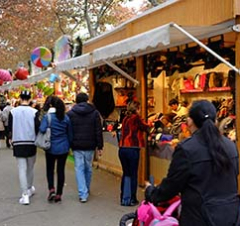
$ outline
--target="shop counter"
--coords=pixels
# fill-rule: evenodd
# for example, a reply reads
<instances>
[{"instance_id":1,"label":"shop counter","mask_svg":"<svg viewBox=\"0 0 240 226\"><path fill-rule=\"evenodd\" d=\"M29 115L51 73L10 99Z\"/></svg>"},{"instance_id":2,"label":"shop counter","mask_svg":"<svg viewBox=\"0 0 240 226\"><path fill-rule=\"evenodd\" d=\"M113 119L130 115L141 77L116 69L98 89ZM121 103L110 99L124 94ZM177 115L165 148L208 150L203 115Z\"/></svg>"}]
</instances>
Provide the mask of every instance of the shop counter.
<instances>
[{"instance_id":1,"label":"shop counter","mask_svg":"<svg viewBox=\"0 0 240 226\"><path fill-rule=\"evenodd\" d=\"M149 159L149 168L150 176L151 174L154 178L155 183L158 184L161 182L164 177L166 177L168 170L172 157L174 150L173 146L169 143L159 143L152 146L148 147Z\"/></svg>"},{"instance_id":2,"label":"shop counter","mask_svg":"<svg viewBox=\"0 0 240 226\"><path fill-rule=\"evenodd\" d=\"M103 132L104 145L103 152L102 156L95 159L94 164L94 165L98 167L106 170L120 176L122 173L121 164L118 155L118 142L116 137L113 137L112 133L110 132Z\"/></svg>"}]
</instances>

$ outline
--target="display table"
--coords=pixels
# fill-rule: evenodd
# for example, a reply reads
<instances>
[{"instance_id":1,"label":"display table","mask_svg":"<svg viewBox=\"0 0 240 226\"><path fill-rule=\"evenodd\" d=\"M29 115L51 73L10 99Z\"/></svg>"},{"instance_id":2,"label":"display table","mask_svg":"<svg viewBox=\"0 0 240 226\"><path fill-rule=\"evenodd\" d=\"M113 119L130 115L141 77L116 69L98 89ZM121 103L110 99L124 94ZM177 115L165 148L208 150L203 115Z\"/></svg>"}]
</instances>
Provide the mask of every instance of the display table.
<instances>
[{"instance_id":1,"label":"display table","mask_svg":"<svg viewBox=\"0 0 240 226\"><path fill-rule=\"evenodd\" d=\"M174 149L170 143L158 142L160 143L155 144L154 146L150 146L148 147L149 153L150 156L154 156L158 158L170 160L172 159L172 155L174 151Z\"/></svg>"}]
</instances>

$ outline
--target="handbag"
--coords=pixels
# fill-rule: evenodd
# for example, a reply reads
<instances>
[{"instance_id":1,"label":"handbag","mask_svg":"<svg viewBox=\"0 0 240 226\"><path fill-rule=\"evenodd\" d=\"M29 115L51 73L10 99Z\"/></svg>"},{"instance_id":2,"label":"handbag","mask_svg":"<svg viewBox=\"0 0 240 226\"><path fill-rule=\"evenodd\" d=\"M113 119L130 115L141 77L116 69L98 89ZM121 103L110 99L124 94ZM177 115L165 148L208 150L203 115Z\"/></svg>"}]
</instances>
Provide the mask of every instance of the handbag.
<instances>
[{"instance_id":1,"label":"handbag","mask_svg":"<svg viewBox=\"0 0 240 226\"><path fill-rule=\"evenodd\" d=\"M44 150L46 150L50 149L51 145L51 127L50 129L51 118L50 114L47 114L48 118L48 127L45 133L43 133L39 131L38 133L34 144L38 147Z\"/></svg>"}]
</instances>

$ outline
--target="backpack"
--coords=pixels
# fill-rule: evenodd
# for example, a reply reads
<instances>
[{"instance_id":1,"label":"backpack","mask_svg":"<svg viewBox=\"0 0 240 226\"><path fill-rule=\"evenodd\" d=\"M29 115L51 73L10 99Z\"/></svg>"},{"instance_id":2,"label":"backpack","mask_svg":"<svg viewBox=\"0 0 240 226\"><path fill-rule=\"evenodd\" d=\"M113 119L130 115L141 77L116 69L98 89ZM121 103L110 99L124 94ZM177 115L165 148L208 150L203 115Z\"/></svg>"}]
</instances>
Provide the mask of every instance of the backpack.
<instances>
[{"instance_id":1,"label":"backpack","mask_svg":"<svg viewBox=\"0 0 240 226\"><path fill-rule=\"evenodd\" d=\"M172 214L179 206L181 202L181 200L179 199L171 204L162 215L157 208L151 203L147 203L144 201L142 202L137 211L138 219L140 223L140 225L147 226L179 226L179 224L178 220L174 217L173 218Z\"/></svg>"}]
</instances>

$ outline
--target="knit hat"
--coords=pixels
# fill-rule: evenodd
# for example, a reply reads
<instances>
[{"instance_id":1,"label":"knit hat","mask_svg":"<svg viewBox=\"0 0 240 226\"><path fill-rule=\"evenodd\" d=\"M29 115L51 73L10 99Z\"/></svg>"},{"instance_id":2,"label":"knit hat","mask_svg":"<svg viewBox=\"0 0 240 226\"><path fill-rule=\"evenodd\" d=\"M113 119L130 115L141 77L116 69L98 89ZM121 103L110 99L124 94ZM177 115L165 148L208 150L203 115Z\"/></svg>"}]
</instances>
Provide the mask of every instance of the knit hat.
<instances>
[{"instance_id":1,"label":"knit hat","mask_svg":"<svg viewBox=\"0 0 240 226\"><path fill-rule=\"evenodd\" d=\"M22 92L21 90L20 97L22 100L29 100L31 97L31 92L27 90L23 90Z\"/></svg>"},{"instance_id":2,"label":"knit hat","mask_svg":"<svg viewBox=\"0 0 240 226\"><path fill-rule=\"evenodd\" d=\"M77 104L83 102L87 102L89 99L88 95L85 93L79 93L78 95L77 93L76 102Z\"/></svg>"}]
</instances>

